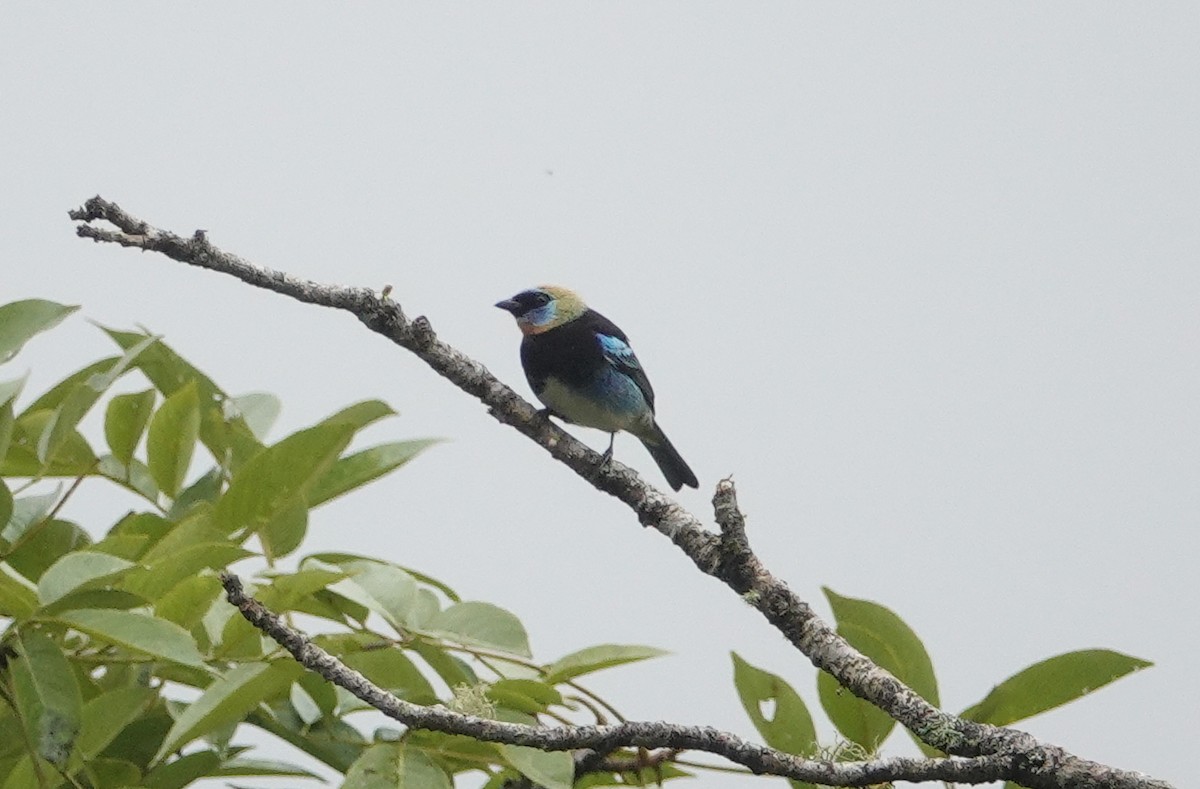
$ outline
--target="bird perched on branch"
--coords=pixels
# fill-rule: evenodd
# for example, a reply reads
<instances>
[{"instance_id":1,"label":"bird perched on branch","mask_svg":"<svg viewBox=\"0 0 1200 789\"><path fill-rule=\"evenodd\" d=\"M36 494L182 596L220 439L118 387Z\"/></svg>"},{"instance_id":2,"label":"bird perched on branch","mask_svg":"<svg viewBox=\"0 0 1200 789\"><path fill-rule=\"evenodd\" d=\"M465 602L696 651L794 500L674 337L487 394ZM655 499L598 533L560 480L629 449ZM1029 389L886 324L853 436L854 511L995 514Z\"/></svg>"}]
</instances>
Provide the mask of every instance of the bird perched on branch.
<instances>
[{"instance_id":1,"label":"bird perched on branch","mask_svg":"<svg viewBox=\"0 0 1200 789\"><path fill-rule=\"evenodd\" d=\"M521 292L494 305L513 314L523 335L520 354L526 377L547 413L565 421L610 432L610 444L604 455L604 464L611 459L616 431L625 430L641 440L674 491L685 485L698 488L697 478L655 421L653 389L624 332L601 314L589 308L578 295L563 287L542 286Z\"/></svg>"}]
</instances>

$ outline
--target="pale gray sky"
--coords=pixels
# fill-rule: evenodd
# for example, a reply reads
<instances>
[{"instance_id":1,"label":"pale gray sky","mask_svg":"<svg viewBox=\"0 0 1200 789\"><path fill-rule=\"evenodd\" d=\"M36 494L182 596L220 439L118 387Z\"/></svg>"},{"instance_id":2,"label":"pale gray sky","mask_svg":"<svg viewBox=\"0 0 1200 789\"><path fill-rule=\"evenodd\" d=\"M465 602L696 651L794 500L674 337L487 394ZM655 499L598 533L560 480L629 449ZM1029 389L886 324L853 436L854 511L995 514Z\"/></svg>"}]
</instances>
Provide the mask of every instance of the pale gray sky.
<instances>
[{"instance_id":1,"label":"pale gray sky","mask_svg":"<svg viewBox=\"0 0 1200 789\"><path fill-rule=\"evenodd\" d=\"M406 355L340 314L319 310L158 258L76 240L65 211L98 192L164 228L207 229L214 243L258 262L318 280L395 288L396 299L523 392L516 327L492 303L536 282L570 285L626 330L657 388L661 422L703 483L680 499L704 516L715 481L734 473L759 555L822 612L821 586L890 605L926 640L948 709L961 710L1028 663L1072 649L1106 646L1155 661L1156 666L1024 727L1082 755L1184 784L1200 714L1196 566L1200 499L1200 7L1193 3L922 4L232 4L8 4L0 17L0 296L82 303L87 316L110 325L149 325L231 391L272 390L286 402L279 435L361 398L383 397L403 413L373 438L438 435L452 439L386 481L319 513L308 545L382 555L445 579L467 596L506 605L525 621L540 659L602 641L653 643L675 655L596 679L630 717L708 723L753 735L732 688L729 649L789 679L816 710L814 670L726 589L699 575L675 549ZM33 391L111 348L79 319L27 349ZM97 523L127 504L101 490L80 498L73 515ZM623 437L616 456L661 481L643 448ZM765 785L710 775L699 786Z\"/></svg>"}]
</instances>

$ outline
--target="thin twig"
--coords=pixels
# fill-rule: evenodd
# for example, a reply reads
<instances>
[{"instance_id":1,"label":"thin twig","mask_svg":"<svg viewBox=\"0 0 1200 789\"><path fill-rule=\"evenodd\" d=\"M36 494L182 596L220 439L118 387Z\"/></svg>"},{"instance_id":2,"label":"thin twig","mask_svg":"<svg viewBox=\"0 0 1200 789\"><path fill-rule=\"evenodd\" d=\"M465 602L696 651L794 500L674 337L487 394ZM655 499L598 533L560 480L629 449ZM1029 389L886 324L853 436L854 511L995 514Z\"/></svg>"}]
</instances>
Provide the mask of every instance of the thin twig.
<instances>
[{"instance_id":1,"label":"thin twig","mask_svg":"<svg viewBox=\"0 0 1200 789\"><path fill-rule=\"evenodd\" d=\"M407 727L468 736L476 739L555 751L587 749L606 754L626 745L650 749L699 750L724 757L753 771L815 783L843 786L865 786L886 781L952 781L975 784L998 780L1008 773L1008 760L995 756L931 759L900 757L857 762L830 762L805 759L751 743L730 733L710 727L687 726L657 722L626 722L612 725L540 727L497 721L456 712L441 706L421 706L396 697L342 663L246 593L238 576L226 572L221 575L227 598L251 624L278 642L301 664Z\"/></svg>"}]
</instances>

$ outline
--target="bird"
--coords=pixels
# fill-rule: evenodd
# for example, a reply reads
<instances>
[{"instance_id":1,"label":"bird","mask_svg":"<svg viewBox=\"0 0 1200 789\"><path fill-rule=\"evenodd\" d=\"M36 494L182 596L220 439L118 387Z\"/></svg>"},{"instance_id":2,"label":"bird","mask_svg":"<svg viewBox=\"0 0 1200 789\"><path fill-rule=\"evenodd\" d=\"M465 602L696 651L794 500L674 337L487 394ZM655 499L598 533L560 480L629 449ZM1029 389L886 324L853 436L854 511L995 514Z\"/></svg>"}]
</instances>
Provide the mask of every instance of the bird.
<instances>
[{"instance_id":1,"label":"bird","mask_svg":"<svg viewBox=\"0 0 1200 789\"><path fill-rule=\"evenodd\" d=\"M609 432L610 444L602 459L602 465L611 461L616 432L624 430L640 439L675 492L685 485L698 488L696 476L656 422L654 391L624 332L607 318L587 306L581 297L565 287L544 285L523 291L494 305L512 314L523 336L519 354L525 375L537 398L547 407L542 412L570 423Z\"/></svg>"}]
</instances>

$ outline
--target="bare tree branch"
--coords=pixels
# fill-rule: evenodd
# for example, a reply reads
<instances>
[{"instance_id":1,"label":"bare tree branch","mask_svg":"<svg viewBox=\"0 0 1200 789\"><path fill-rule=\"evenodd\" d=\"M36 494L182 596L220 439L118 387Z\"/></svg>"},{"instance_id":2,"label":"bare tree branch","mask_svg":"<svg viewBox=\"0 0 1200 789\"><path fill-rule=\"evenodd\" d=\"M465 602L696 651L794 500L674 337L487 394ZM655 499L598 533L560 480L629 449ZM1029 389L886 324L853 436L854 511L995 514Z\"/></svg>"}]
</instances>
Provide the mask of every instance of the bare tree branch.
<instances>
[{"instance_id":1,"label":"bare tree branch","mask_svg":"<svg viewBox=\"0 0 1200 789\"><path fill-rule=\"evenodd\" d=\"M410 727L468 736L476 739L555 751L587 749L605 754L623 746L703 751L721 756L760 774L771 774L814 783L843 786L863 786L890 781L945 781L974 784L1000 780L1009 772L1006 758L995 756L931 759L898 757L858 762L827 762L805 759L751 743L733 734L708 727L632 721L609 725L539 727L502 722L456 712L440 706L424 706L405 701L385 691L316 645L246 593L237 575L223 573L221 577L228 599L250 623L282 645L298 662L394 719Z\"/></svg>"},{"instance_id":2,"label":"bare tree branch","mask_svg":"<svg viewBox=\"0 0 1200 789\"><path fill-rule=\"evenodd\" d=\"M595 487L628 505L643 525L653 527L673 541L701 571L725 583L752 605L819 669L827 672L855 695L879 707L930 746L958 757L994 756L1010 766L1005 778L1030 787L1093 789L1168 789L1168 783L1082 759L1021 731L976 723L941 711L848 644L781 580L772 575L749 548L732 481L721 482L713 499L721 536L709 532L700 520L621 463L601 464L599 455L543 417L537 410L475 361L438 339L426 317L407 318L398 304L365 288L349 288L312 282L253 264L212 245L202 230L187 238L153 227L98 196L69 213L81 237L160 253L184 263L231 275L247 283L309 303L348 310L371 329L407 349L461 389L484 403L496 419L520 431ZM108 221L117 231L90 224L98 220ZM671 747L661 742L649 747Z\"/></svg>"}]
</instances>

